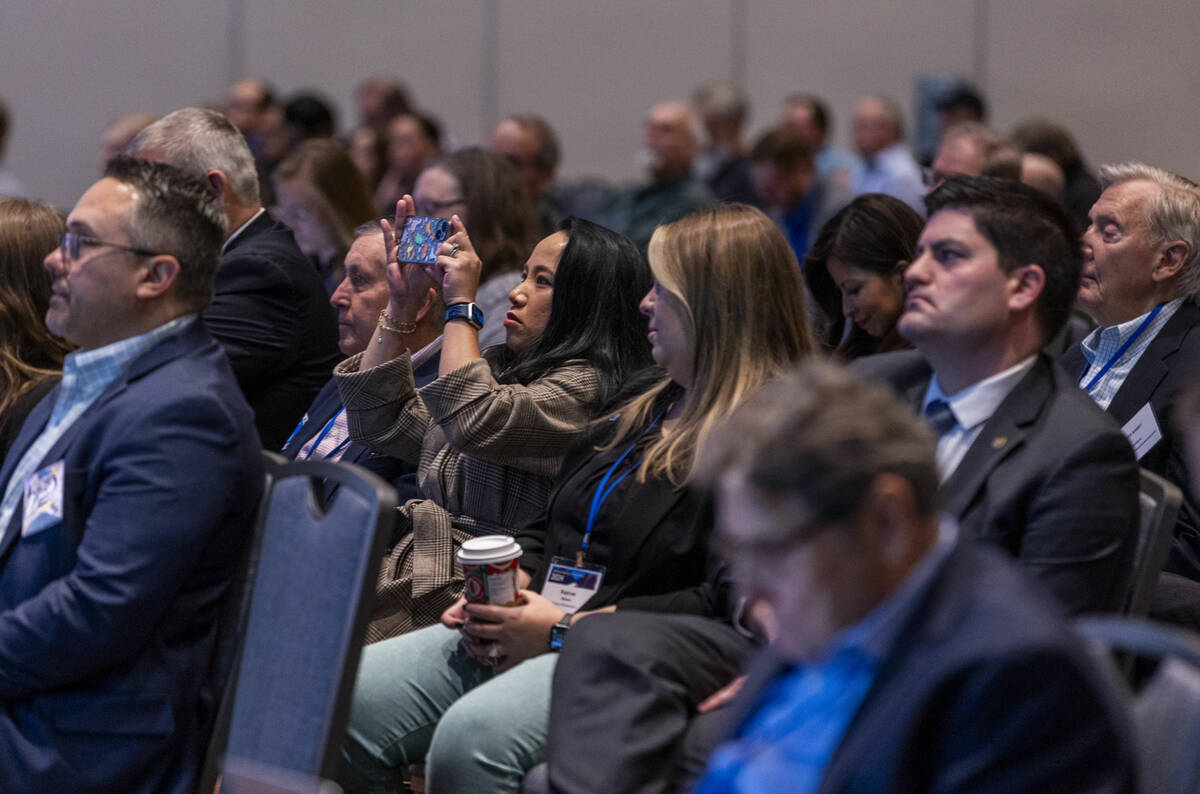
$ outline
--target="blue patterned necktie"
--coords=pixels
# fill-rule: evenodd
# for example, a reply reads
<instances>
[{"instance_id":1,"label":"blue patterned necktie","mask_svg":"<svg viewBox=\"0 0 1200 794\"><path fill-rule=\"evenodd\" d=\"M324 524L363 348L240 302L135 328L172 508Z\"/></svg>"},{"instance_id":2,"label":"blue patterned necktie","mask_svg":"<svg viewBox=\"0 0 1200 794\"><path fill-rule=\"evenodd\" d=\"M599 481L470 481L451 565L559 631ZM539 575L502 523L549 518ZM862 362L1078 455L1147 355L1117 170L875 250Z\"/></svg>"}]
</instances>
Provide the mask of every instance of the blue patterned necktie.
<instances>
[{"instance_id":1,"label":"blue patterned necktie","mask_svg":"<svg viewBox=\"0 0 1200 794\"><path fill-rule=\"evenodd\" d=\"M925 419L939 438L954 428L957 424L957 420L948 402L941 399L935 399L928 404L924 410Z\"/></svg>"}]
</instances>

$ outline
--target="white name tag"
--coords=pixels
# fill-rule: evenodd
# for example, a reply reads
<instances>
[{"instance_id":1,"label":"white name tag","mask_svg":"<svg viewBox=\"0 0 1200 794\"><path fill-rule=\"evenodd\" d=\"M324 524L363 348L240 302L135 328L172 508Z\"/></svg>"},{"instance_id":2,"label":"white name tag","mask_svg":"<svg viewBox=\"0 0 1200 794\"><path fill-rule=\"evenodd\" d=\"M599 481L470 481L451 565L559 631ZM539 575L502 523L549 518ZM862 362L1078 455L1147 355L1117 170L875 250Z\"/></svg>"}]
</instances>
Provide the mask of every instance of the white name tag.
<instances>
[{"instance_id":1,"label":"white name tag","mask_svg":"<svg viewBox=\"0 0 1200 794\"><path fill-rule=\"evenodd\" d=\"M64 462L59 461L34 473L25 481L23 504L22 536L32 535L62 521L63 510Z\"/></svg>"},{"instance_id":2,"label":"white name tag","mask_svg":"<svg viewBox=\"0 0 1200 794\"><path fill-rule=\"evenodd\" d=\"M599 588L606 570L605 566L579 564L561 557L553 557L541 594L565 612L572 615L586 603Z\"/></svg>"},{"instance_id":3,"label":"white name tag","mask_svg":"<svg viewBox=\"0 0 1200 794\"><path fill-rule=\"evenodd\" d=\"M1132 445L1138 461L1161 440L1162 435L1149 401L1121 428Z\"/></svg>"}]
</instances>

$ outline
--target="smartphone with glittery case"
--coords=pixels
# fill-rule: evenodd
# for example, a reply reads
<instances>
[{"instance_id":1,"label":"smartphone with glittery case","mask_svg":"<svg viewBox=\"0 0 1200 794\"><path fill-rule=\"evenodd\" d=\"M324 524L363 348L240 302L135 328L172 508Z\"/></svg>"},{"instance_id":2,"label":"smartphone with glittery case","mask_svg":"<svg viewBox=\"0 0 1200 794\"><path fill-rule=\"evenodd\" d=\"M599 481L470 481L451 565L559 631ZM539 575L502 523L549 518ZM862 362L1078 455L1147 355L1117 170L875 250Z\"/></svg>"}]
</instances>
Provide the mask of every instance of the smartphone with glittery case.
<instances>
[{"instance_id":1,"label":"smartphone with glittery case","mask_svg":"<svg viewBox=\"0 0 1200 794\"><path fill-rule=\"evenodd\" d=\"M436 262L438 245L447 239L451 232L451 223L447 220L438 218L419 216L411 216L406 221L398 244L397 261L413 263L430 264Z\"/></svg>"}]
</instances>

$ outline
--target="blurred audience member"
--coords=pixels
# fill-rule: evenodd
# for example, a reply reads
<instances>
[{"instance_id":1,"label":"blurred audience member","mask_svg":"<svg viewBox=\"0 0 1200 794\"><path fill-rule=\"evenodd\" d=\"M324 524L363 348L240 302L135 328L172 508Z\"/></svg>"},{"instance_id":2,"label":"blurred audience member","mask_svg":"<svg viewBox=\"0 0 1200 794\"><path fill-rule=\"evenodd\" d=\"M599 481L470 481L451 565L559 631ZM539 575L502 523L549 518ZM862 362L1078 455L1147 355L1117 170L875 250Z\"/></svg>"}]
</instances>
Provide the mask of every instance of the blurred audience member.
<instances>
[{"instance_id":1,"label":"blurred audience member","mask_svg":"<svg viewBox=\"0 0 1200 794\"><path fill-rule=\"evenodd\" d=\"M400 79L386 76L376 76L364 80L357 89L357 96L359 112L359 125L374 130L379 136L386 136L388 126L395 117L410 113L414 109L406 87Z\"/></svg>"},{"instance_id":2,"label":"blurred audience member","mask_svg":"<svg viewBox=\"0 0 1200 794\"><path fill-rule=\"evenodd\" d=\"M827 104L821 98L807 94L794 94L784 100L781 122L801 135L808 143L814 154L818 176L824 183L845 191L852 190L862 168L862 162L851 153L830 143L829 138L832 128L832 117Z\"/></svg>"},{"instance_id":3,"label":"blurred audience member","mask_svg":"<svg viewBox=\"0 0 1200 794\"><path fill-rule=\"evenodd\" d=\"M707 144L698 159L696 171L719 201L729 202L758 203L751 177L751 165L744 139L744 127L749 115L749 103L744 94L728 81L714 81L701 86L692 94L692 105L708 136Z\"/></svg>"},{"instance_id":4,"label":"blurred audience member","mask_svg":"<svg viewBox=\"0 0 1200 794\"><path fill-rule=\"evenodd\" d=\"M282 451L288 459L342 461L362 466L396 486L399 504L420 497L415 463L377 453L350 438L346 415L335 380L331 378L309 407L301 423L292 433ZM349 358L366 350L389 303L385 238L379 223L372 221L355 229L355 238L345 258L345 275L329 301L337 312L340 352ZM403 292L398 297L401 316L414 318L404 343L410 354L414 387L419 389L437 377L445 309L440 290L420 267L405 267L403 274ZM322 493L325 503L331 498L338 486L327 483Z\"/></svg>"},{"instance_id":5,"label":"blurred audience member","mask_svg":"<svg viewBox=\"0 0 1200 794\"><path fill-rule=\"evenodd\" d=\"M1200 583L1200 510L1189 492L1182 438L1174 432L1170 417L1179 390L1200 371L1200 308L1195 301L1200 287L1200 188L1188 179L1141 163L1102 166L1100 176L1104 189L1091 211L1091 221L1082 238L1083 274L1076 305L1099 325L1080 344L1067 350L1059 361L1069 375L1129 434L1141 466L1177 484L1185 495L1167 568Z\"/></svg>"},{"instance_id":6,"label":"blurred audience member","mask_svg":"<svg viewBox=\"0 0 1200 794\"><path fill-rule=\"evenodd\" d=\"M472 242L482 263L478 290L474 299L483 313L486 322L478 336L481 349L502 343L506 336L504 315L509 302L509 294L522 280L521 268L537 240L537 219L517 173L504 159L480 147L469 147L457 151L436 162L421 172L414 189L413 198L417 215L449 219L456 215L472 230Z\"/></svg>"},{"instance_id":7,"label":"blurred audience member","mask_svg":"<svg viewBox=\"0 0 1200 794\"><path fill-rule=\"evenodd\" d=\"M853 134L855 146L865 163L855 187L855 194L884 193L899 198L919 213L924 213L923 199L925 191L920 168L904 142L904 124L902 111L897 103L887 97L872 96L861 99L855 111L853 121Z\"/></svg>"},{"instance_id":8,"label":"blurred audience member","mask_svg":"<svg viewBox=\"0 0 1200 794\"><path fill-rule=\"evenodd\" d=\"M239 80L230 87L225 97L224 114L229 120L246 138L252 152L258 157L260 151L259 136L267 121L266 116L268 109L276 105L274 88L265 80L258 78Z\"/></svg>"},{"instance_id":9,"label":"blurred audience member","mask_svg":"<svg viewBox=\"0 0 1200 794\"><path fill-rule=\"evenodd\" d=\"M105 170L109 161L114 157L122 153L138 132L157 120L157 116L147 113L134 113L119 117L107 126L104 131L99 165L101 174Z\"/></svg>"},{"instance_id":10,"label":"blurred audience member","mask_svg":"<svg viewBox=\"0 0 1200 794\"><path fill-rule=\"evenodd\" d=\"M759 205L767 209L771 217L783 229L798 260L802 261L822 225L852 197L849 191L821 181L815 170L812 152L807 142L790 127L782 126L769 131L757 140L750 154L753 184Z\"/></svg>"},{"instance_id":11,"label":"blurred audience member","mask_svg":"<svg viewBox=\"0 0 1200 794\"><path fill-rule=\"evenodd\" d=\"M2 166L11 124L9 109L5 102L0 97L0 196L22 197L26 194L25 187L17 177Z\"/></svg>"},{"instance_id":12,"label":"blurred audience member","mask_svg":"<svg viewBox=\"0 0 1200 794\"><path fill-rule=\"evenodd\" d=\"M943 135L952 127L965 123L986 124L988 116L986 104L982 95L973 85L964 82L937 102L939 128Z\"/></svg>"},{"instance_id":13,"label":"blurred audience member","mask_svg":"<svg viewBox=\"0 0 1200 794\"><path fill-rule=\"evenodd\" d=\"M696 120L686 104L679 102L664 102L651 108L644 123L644 143L638 154L651 180L647 183L622 192L614 198L602 216L604 225L627 235L644 251L656 227L713 204L715 199L706 186L692 174L699 147L699 138Z\"/></svg>"},{"instance_id":14,"label":"blurred audience member","mask_svg":"<svg viewBox=\"0 0 1200 794\"><path fill-rule=\"evenodd\" d=\"M299 250L314 261L330 293L342 280L342 262L354 238L354 229L375 218L373 200L355 166L340 144L328 139L313 139L303 143L278 166L273 175L278 216L292 231Z\"/></svg>"},{"instance_id":15,"label":"blurred audience member","mask_svg":"<svg viewBox=\"0 0 1200 794\"><path fill-rule=\"evenodd\" d=\"M264 448L279 450L340 357L336 347L336 323L317 269L297 248L291 231L268 214L261 204L256 166L241 133L218 111L187 108L172 113L138 133L127 151L142 159L171 163L205 179L220 198L229 231L223 246L212 301L204 311L205 324L226 350L245 397L255 411L255 420Z\"/></svg>"},{"instance_id":16,"label":"blurred audience member","mask_svg":"<svg viewBox=\"0 0 1200 794\"><path fill-rule=\"evenodd\" d=\"M363 180L373 197L383 176L387 157L387 147L386 136L380 134L372 127L360 126L351 133L347 148L348 153Z\"/></svg>"},{"instance_id":17,"label":"blurred audience member","mask_svg":"<svg viewBox=\"0 0 1200 794\"><path fill-rule=\"evenodd\" d=\"M49 332L44 321L51 297L51 278L41 261L58 245L65 228L62 216L49 204L17 198L0 198L0 462L4 458L28 414L43 396L58 382L64 356L71 350L70 344Z\"/></svg>"},{"instance_id":18,"label":"blurred audience member","mask_svg":"<svg viewBox=\"0 0 1200 794\"><path fill-rule=\"evenodd\" d=\"M536 206L541 234L545 236L556 230L563 217L552 194L561 153L557 135L547 121L539 116L528 114L508 116L499 122L491 132L488 147L492 152L506 159L516 170Z\"/></svg>"},{"instance_id":19,"label":"blurred audience member","mask_svg":"<svg viewBox=\"0 0 1200 794\"><path fill-rule=\"evenodd\" d=\"M824 343L836 359L844 360L911 347L910 343L900 336L896 326L905 306L904 270L915 258L917 240L924 225L923 219L907 205L893 197L882 194L866 194L853 200L823 226L804 264L803 271L811 295L828 318L828 330Z\"/></svg>"},{"instance_id":20,"label":"blurred audience member","mask_svg":"<svg viewBox=\"0 0 1200 794\"><path fill-rule=\"evenodd\" d=\"M1019 180L1021 172L1020 155L1010 142L1003 136L978 122L961 122L945 130L926 178L930 190L935 189L950 175L983 176Z\"/></svg>"},{"instance_id":21,"label":"blurred audience member","mask_svg":"<svg viewBox=\"0 0 1200 794\"><path fill-rule=\"evenodd\" d=\"M1040 190L1060 202L1064 200L1065 182L1065 177L1062 170L1054 160L1044 155L1031 152L1026 152L1021 155L1021 181L1025 184Z\"/></svg>"},{"instance_id":22,"label":"blurred audience member","mask_svg":"<svg viewBox=\"0 0 1200 794\"><path fill-rule=\"evenodd\" d=\"M54 286L45 324L80 349L66 356L62 383L35 407L0 470L0 557L0 777L7 792L186 792L193 791L219 694L209 676L221 609L258 510L264 479L260 446L250 413L223 352L198 317L210 297L226 223L219 201L205 180L163 164L118 157L72 208L61 244L44 258Z\"/></svg>"},{"instance_id":23,"label":"blurred audience member","mask_svg":"<svg viewBox=\"0 0 1200 794\"><path fill-rule=\"evenodd\" d=\"M1021 151L1044 155L1054 160L1062 171L1065 179L1064 204L1081 229L1087 228L1089 211L1101 193L1100 184L1085 161L1073 136L1065 126L1045 118L1034 118L1021 123L1013 131L1012 140Z\"/></svg>"},{"instance_id":24,"label":"blurred audience member","mask_svg":"<svg viewBox=\"0 0 1200 794\"><path fill-rule=\"evenodd\" d=\"M328 139L333 137L337 130L336 114L332 104L327 100L314 92L302 92L291 97L283 106L284 119L290 141L289 152L305 141L312 139Z\"/></svg>"},{"instance_id":25,"label":"blurred audience member","mask_svg":"<svg viewBox=\"0 0 1200 794\"><path fill-rule=\"evenodd\" d=\"M858 382L829 365L815 365L767 387L761 399L739 411L714 439L704 475L716 488L718 526L729 552L739 595L766 606L774 624L770 645L755 664L726 717L734 735L713 753L696 793L774 792L1042 791L1134 794L1138 762L1127 707L1053 604L996 551L957 540L953 522L938 523L933 438L914 415L884 390Z\"/></svg>"},{"instance_id":26,"label":"blurred audience member","mask_svg":"<svg viewBox=\"0 0 1200 794\"><path fill-rule=\"evenodd\" d=\"M431 116L415 111L397 116L389 124L386 132L387 146L386 169L377 187L375 197L377 209L383 216L391 216L395 211L396 204L404 195L413 193L417 177L426 166L441 154L441 125Z\"/></svg>"}]
</instances>

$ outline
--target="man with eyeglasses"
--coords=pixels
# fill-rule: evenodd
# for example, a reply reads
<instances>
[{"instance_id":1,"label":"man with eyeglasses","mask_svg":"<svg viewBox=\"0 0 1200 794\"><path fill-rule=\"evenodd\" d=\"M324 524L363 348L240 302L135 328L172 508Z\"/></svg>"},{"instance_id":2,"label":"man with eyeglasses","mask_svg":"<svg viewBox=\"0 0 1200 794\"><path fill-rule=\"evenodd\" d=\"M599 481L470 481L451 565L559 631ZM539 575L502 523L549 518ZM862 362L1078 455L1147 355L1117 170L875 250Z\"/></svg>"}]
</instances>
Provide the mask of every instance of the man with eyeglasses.
<instances>
[{"instance_id":1,"label":"man with eyeglasses","mask_svg":"<svg viewBox=\"0 0 1200 794\"><path fill-rule=\"evenodd\" d=\"M171 166L117 157L71 211L60 246L44 260L53 282L46 326L79 348L65 358L62 382L34 408L0 470L0 789L6 792L190 792L215 697L206 682L218 610L261 494L263 469L251 412L240 392L227 359L199 316L211 298L225 222L219 203L203 182Z\"/></svg>"},{"instance_id":2,"label":"man with eyeglasses","mask_svg":"<svg viewBox=\"0 0 1200 794\"><path fill-rule=\"evenodd\" d=\"M241 133L219 112L197 108L183 108L142 129L125 152L141 159L169 163L205 180L217 195L228 225L216 278L213 301L204 312L204 321L228 354L242 391L255 414L255 422L265 449L279 450L339 360L336 319L328 303L328 294L315 264L301 253L290 230L262 207L256 164Z\"/></svg>"}]
</instances>

